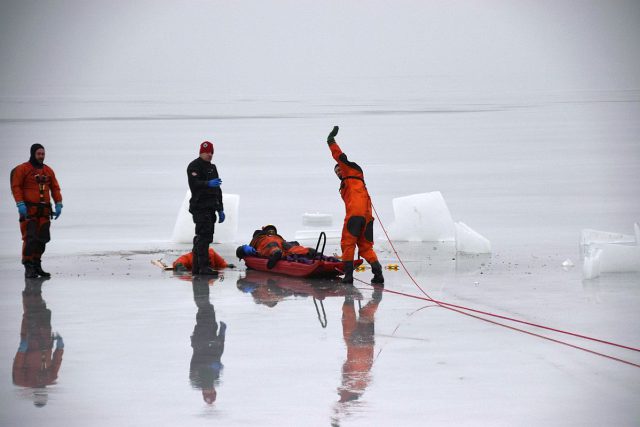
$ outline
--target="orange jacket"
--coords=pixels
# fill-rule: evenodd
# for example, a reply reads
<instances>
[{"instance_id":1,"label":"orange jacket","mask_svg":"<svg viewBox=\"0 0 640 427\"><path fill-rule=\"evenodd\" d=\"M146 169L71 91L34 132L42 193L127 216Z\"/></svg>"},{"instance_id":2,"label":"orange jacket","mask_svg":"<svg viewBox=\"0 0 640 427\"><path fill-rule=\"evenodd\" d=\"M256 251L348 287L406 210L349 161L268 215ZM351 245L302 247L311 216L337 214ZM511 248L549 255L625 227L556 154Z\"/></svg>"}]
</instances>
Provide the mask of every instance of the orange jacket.
<instances>
[{"instance_id":1,"label":"orange jacket","mask_svg":"<svg viewBox=\"0 0 640 427\"><path fill-rule=\"evenodd\" d=\"M283 237L277 234L270 234L259 232L254 234L254 236L250 243L250 246L254 247L259 256L268 257L277 250L280 250L283 254L283 256L290 255L298 255L305 256L309 255L309 248L297 244L297 242L286 242Z\"/></svg>"},{"instance_id":2,"label":"orange jacket","mask_svg":"<svg viewBox=\"0 0 640 427\"><path fill-rule=\"evenodd\" d=\"M214 269L223 269L228 266L227 262L218 254L211 248L209 248L209 257L210 267ZM178 264L182 264L186 269L190 270L193 265L193 253L189 252L182 255L177 259L173 263L174 270Z\"/></svg>"},{"instance_id":3,"label":"orange jacket","mask_svg":"<svg viewBox=\"0 0 640 427\"><path fill-rule=\"evenodd\" d=\"M285 240L281 236L277 234L273 234L259 233L250 241L250 246L254 247L259 255L267 257L276 250L284 251L283 247L284 247Z\"/></svg>"},{"instance_id":4,"label":"orange jacket","mask_svg":"<svg viewBox=\"0 0 640 427\"><path fill-rule=\"evenodd\" d=\"M339 165L341 175L342 175L340 190L341 196L344 202L347 216L362 216L366 218L371 218L372 214L371 201L364 180L364 174L361 167L357 164L348 160L346 154L344 154L336 142L330 142L329 147L333 157Z\"/></svg>"},{"instance_id":5,"label":"orange jacket","mask_svg":"<svg viewBox=\"0 0 640 427\"><path fill-rule=\"evenodd\" d=\"M15 167L11 172L10 177L12 193L16 202L39 203L50 203L51 195L55 203L63 202L59 184L52 169L48 165L43 165L42 168L36 168L30 162L25 162Z\"/></svg>"}]
</instances>

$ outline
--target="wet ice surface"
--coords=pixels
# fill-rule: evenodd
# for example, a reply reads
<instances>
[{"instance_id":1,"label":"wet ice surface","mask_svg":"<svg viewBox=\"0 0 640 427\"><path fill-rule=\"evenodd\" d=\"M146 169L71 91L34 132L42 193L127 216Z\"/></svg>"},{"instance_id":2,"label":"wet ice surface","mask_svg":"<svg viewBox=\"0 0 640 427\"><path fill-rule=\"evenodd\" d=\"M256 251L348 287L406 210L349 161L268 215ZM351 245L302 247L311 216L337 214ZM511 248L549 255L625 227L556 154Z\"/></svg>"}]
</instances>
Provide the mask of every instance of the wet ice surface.
<instances>
[{"instance_id":1,"label":"wet ice surface","mask_svg":"<svg viewBox=\"0 0 640 427\"><path fill-rule=\"evenodd\" d=\"M158 253L100 254L50 258L46 266L57 273L42 285L42 295L52 313L50 326L64 337L65 351L57 383L47 386L48 402L44 408L35 408L31 390L11 385L7 380L1 389L2 425L31 425L42 422L52 425L201 425L206 419L227 425L327 425L336 421L342 425L419 425L427 418L432 424L623 425L637 421L640 390L638 368L507 329L398 294L383 293L374 318L375 336L367 341L367 322L361 322L349 354L341 320L345 295L352 295L356 312L372 301L372 287L356 282L356 289L347 289L333 282L310 281L250 271L228 271L212 284L197 283L151 266L150 259L178 256L177 250ZM435 299L628 344L639 342L637 275L615 275L582 284L578 270L562 271L557 259L529 259L525 267L514 260L476 256L451 258L448 248L432 244L398 245L418 283ZM191 336L197 323L198 303L206 308L207 299L215 309L215 322L227 324L220 378L215 387L218 396L213 406L205 403L201 389L190 382ZM3 343L0 376L9 380L22 317L21 296L25 281L14 266L4 262L0 335ZM530 328L522 328L638 363L636 353ZM385 270L386 289L421 296L402 271ZM217 247L230 260L233 247ZM367 281L371 273L365 270L354 277ZM357 367L342 370L346 361ZM374 359L369 369L367 354Z\"/></svg>"},{"instance_id":2,"label":"wet ice surface","mask_svg":"<svg viewBox=\"0 0 640 427\"><path fill-rule=\"evenodd\" d=\"M58 175L66 201L62 217L54 223L43 265L55 275L43 285L43 297L51 314L51 327L65 338L65 351L56 383L46 387L49 401L42 409L33 405L33 390L11 384L11 368L19 341L24 278L17 262L20 246L15 209L10 202L0 207L0 273L4 281L0 289L0 425L200 425L213 421L223 425L444 425L631 425L640 418L640 372L638 368L482 321L406 296L385 292L375 313L374 346L367 338L368 325L361 326L360 352L373 355L373 366L360 368L361 379L342 373L348 355L341 319L345 296L316 296L317 310L326 310L326 328L322 328L308 282L250 274L241 266L207 288L217 323L227 324L216 402L209 406L190 379L191 345L198 310L191 282L161 271L149 261L161 257L170 262L189 247L168 242L186 187L184 170L202 139L213 138L224 191L240 195L239 244L263 223L276 223L286 237L300 229L303 212L327 212L339 222L343 211L324 135L336 124L341 125L339 142L351 158L364 166L369 188L383 225L392 223L391 198L439 189L454 216L491 240L494 253L489 257L457 256L450 247L429 243L399 245L400 255L420 286L434 299L639 347L639 274L606 274L596 280L582 281L578 243L582 227L624 232L639 218L638 102L616 102L616 93L601 101L521 103L519 108L469 108L459 105L408 112L381 100L366 108L346 105L315 106L303 103L288 107L249 103L251 108L269 112L270 118L216 116L218 108L178 120L127 120L9 121L0 123L3 140L11 141L0 160L5 177L12 166L24 160L30 142L47 134L47 159ZM528 327L515 326L639 364L637 353ZM386 289L417 296L422 294L403 271L385 271ZM398 263L378 228L376 245L383 264ZM355 308L371 302L372 288L359 283ZM211 319L205 292L198 297L204 320ZM359 398L341 403L340 390L348 389ZM231 262L234 245L215 247ZM560 264L569 257L577 266L565 271ZM1 186L1 200L10 200L7 186ZM117 113L138 117L125 107ZM367 281L370 271L355 275ZM333 241L327 251L338 250Z\"/></svg>"}]
</instances>

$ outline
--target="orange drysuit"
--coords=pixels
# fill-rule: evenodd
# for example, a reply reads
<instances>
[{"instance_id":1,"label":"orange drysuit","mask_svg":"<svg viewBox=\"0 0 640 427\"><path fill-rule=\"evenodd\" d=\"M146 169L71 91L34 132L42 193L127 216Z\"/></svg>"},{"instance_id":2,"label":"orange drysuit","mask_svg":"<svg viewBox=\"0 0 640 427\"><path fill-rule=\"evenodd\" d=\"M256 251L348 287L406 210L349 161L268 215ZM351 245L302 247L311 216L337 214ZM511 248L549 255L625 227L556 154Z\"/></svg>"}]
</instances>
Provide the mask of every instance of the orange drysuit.
<instances>
[{"instance_id":1,"label":"orange drysuit","mask_svg":"<svg viewBox=\"0 0 640 427\"><path fill-rule=\"evenodd\" d=\"M209 255L209 266L214 269L223 269L228 266L227 262L218 254L210 247L208 251ZM193 263L193 251L182 255L173 262L173 268L176 269L181 264L185 270L191 270Z\"/></svg>"},{"instance_id":2,"label":"orange drysuit","mask_svg":"<svg viewBox=\"0 0 640 427\"><path fill-rule=\"evenodd\" d=\"M23 241L22 256L23 263L40 260L46 244L50 239L51 197L55 203L62 203L62 197L59 184L52 169L43 163L42 167L37 167L28 161L15 167L11 172L10 177L12 194L16 202L24 202L27 207L27 217L20 217L20 227Z\"/></svg>"},{"instance_id":3,"label":"orange drysuit","mask_svg":"<svg viewBox=\"0 0 640 427\"><path fill-rule=\"evenodd\" d=\"M374 298L359 310L359 318L357 318L353 301L345 301L342 308L342 316L343 336L347 349L347 356L342 369L342 385L339 389L341 403L356 399L363 394L370 380L370 372L374 358L374 316L380 301L380 297Z\"/></svg>"},{"instance_id":4,"label":"orange drysuit","mask_svg":"<svg viewBox=\"0 0 640 427\"><path fill-rule=\"evenodd\" d=\"M25 345L16 354L13 365L13 383L18 386L29 387L42 387L55 383L62 362L63 348L56 346L56 350L52 352L54 340L52 336L51 317L51 312L46 306L40 292L31 292L24 290L23 295L23 304L24 312L21 327L21 340Z\"/></svg>"},{"instance_id":5,"label":"orange drysuit","mask_svg":"<svg viewBox=\"0 0 640 427\"><path fill-rule=\"evenodd\" d=\"M341 243L342 261L353 261L355 253L355 247L358 247L359 255L371 264L377 261L377 256L373 248L373 221L371 200L364 181L364 175L361 167L356 163L349 161L336 142L330 142L329 147L333 157L338 164L341 177L340 193L345 205L345 217L342 232Z\"/></svg>"},{"instance_id":6,"label":"orange drysuit","mask_svg":"<svg viewBox=\"0 0 640 427\"><path fill-rule=\"evenodd\" d=\"M252 239L249 245L256 249L257 254L264 257L270 257L274 252L281 251L283 256L290 255L298 255L305 256L309 255L309 248L285 241L283 237L279 235L260 230L255 230L253 239Z\"/></svg>"}]
</instances>

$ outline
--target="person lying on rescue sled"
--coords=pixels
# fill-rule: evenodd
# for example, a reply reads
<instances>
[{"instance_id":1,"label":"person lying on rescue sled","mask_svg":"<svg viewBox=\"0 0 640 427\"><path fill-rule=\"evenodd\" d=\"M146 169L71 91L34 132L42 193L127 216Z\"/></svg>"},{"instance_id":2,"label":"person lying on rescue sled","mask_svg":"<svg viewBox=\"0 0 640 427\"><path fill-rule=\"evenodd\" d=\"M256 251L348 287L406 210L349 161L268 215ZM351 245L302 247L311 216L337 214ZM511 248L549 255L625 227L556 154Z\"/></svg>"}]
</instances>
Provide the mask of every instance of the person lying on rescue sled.
<instances>
[{"instance_id":1,"label":"person lying on rescue sled","mask_svg":"<svg viewBox=\"0 0 640 427\"><path fill-rule=\"evenodd\" d=\"M254 231L252 241L247 245L243 245L237 248L236 255L240 260L247 256L259 256L269 258L267 268L272 269L281 258L292 255L310 257L315 255L315 249L300 246L298 242L293 241L289 242L277 233L277 228L273 225L269 224L262 227L262 229Z\"/></svg>"},{"instance_id":2,"label":"person lying on rescue sled","mask_svg":"<svg viewBox=\"0 0 640 427\"><path fill-rule=\"evenodd\" d=\"M345 205L346 212L342 231L341 240L342 259L344 263L344 274L343 283L353 283L353 273L354 267L353 262L356 246L358 247L359 255L371 265L374 276L371 281L372 284L384 284L384 279L382 273L382 267L373 248L373 221L371 200L365 184L363 170L359 165L349 160L335 141L335 137L338 133L339 127L335 125L327 139L332 156L337 163L334 167L334 171L341 182L339 190Z\"/></svg>"},{"instance_id":3,"label":"person lying on rescue sled","mask_svg":"<svg viewBox=\"0 0 640 427\"><path fill-rule=\"evenodd\" d=\"M176 259L173 263L173 272L187 272L192 270L193 264L193 252L189 252L182 255ZM213 250L213 248L209 248L208 252L209 254L209 267L214 270L220 270L226 268L235 268L235 265L227 263L220 255Z\"/></svg>"}]
</instances>

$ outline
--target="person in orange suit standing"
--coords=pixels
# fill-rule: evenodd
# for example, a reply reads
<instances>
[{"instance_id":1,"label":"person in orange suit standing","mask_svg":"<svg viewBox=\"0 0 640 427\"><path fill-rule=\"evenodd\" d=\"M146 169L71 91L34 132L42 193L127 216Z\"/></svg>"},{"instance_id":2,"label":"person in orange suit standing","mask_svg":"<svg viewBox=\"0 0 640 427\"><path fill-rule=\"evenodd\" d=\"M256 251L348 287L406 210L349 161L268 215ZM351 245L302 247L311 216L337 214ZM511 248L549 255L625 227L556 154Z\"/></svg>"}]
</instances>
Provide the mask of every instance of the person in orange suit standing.
<instances>
[{"instance_id":1,"label":"person in orange suit standing","mask_svg":"<svg viewBox=\"0 0 640 427\"><path fill-rule=\"evenodd\" d=\"M327 139L332 156L337 163L334 167L334 171L341 182L339 190L345 205L345 216L341 238L342 259L344 263L344 273L343 283L353 283L353 263L356 245L358 247L359 255L370 264L374 275L371 281L372 284L382 285L384 281L381 265L373 248L373 221L371 200L365 183L363 170L358 164L349 160L335 141L335 137L338 133L339 127L335 125Z\"/></svg>"},{"instance_id":2,"label":"person in orange suit standing","mask_svg":"<svg viewBox=\"0 0 640 427\"><path fill-rule=\"evenodd\" d=\"M28 161L15 167L10 173L11 190L17 206L23 243L22 250L22 262L25 268L25 278L50 277L50 273L43 270L41 264L41 257L45 250L46 243L50 241L50 218L58 219L62 210L62 197L59 184L53 170L48 166L44 164L45 150L41 144L32 144L30 151L30 157ZM55 212L51 206L51 197L55 203Z\"/></svg>"},{"instance_id":3,"label":"person in orange suit standing","mask_svg":"<svg viewBox=\"0 0 640 427\"><path fill-rule=\"evenodd\" d=\"M55 383L61 366L64 349L64 343L61 335L52 333L51 318L51 310L47 308L46 304L42 297L41 285L46 278L25 278L25 288L22 295L24 313L21 325L20 342L13 364L13 383L19 386L39 389L33 396L39 396L34 403L38 406L45 406L47 395L44 388L49 385ZM56 349L52 350L55 342Z\"/></svg>"}]
</instances>

